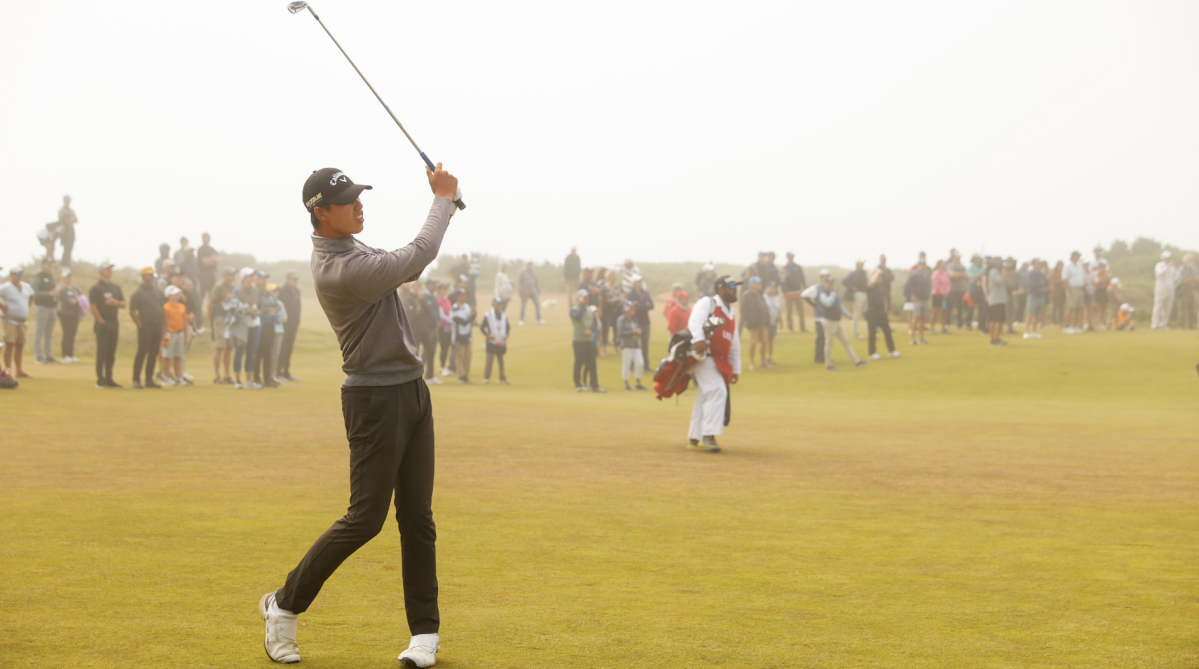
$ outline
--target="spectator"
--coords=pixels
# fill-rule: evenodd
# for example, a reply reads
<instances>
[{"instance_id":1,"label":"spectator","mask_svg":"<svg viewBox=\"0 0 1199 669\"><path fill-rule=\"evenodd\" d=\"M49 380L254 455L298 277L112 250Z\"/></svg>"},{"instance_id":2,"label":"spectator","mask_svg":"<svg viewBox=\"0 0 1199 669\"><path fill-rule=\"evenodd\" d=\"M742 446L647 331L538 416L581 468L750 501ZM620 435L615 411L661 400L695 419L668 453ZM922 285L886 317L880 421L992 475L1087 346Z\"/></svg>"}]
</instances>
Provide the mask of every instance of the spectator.
<instances>
[{"instance_id":1,"label":"spectator","mask_svg":"<svg viewBox=\"0 0 1199 669\"><path fill-rule=\"evenodd\" d=\"M1034 257L1027 271L1025 283L1028 291L1027 302L1027 313L1024 339L1039 339L1043 337L1039 331L1043 322L1047 296L1049 292L1049 280L1046 275L1047 263Z\"/></svg>"},{"instance_id":2,"label":"spectator","mask_svg":"<svg viewBox=\"0 0 1199 669\"><path fill-rule=\"evenodd\" d=\"M800 294L807 286L802 267L794 262L795 253L791 252L786 252L787 262L783 269L783 290L786 301L786 314L787 330L793 331L792 313L797 312L800 331L806 333L805 309Z\"/></svg>"},{"instance_id":3,"label":"spectator","mask_svg":"<svg viewBox=\"0 0 1199 669\"><path fill-rule=\"evenodd\" d=\"M62 285L58 288L59 316L63 332L61 341L62 353L62 361L66 363L79 363L74 354L74 349L81 312L80 301L83 292L73 284L73 275L71 269L63 268L62 273Z\"/></svg>"},{"instance_id":4,"label":"spectator","mask_svg":"<svg viewBox=\"0 0 1199 669\"><path fill-rule=\"evenodd\" d=\"M500 300L501 311L505 312L514 292L513 283L508 274L509 266L507 262L501 262L495 278L494 289L496 298Z\"/></svg>"},{"instance_id":5,"label":"spectator","mask_svg":"<svg viewBox=\"0 0 1199 669\"><path fill-rule=\"evenodd\" d=\"M982 280L985 274L983 259L980 254L974 254L971 259L971 265L967 268L968 292L972 304L968 319L969 323L967 330L976 325L985 335L988 329L987 314L987 305L984 291L982 285ZM975 310L977 310L977 321L973 318Z\"/></svg>"},{"instance_id":6,"label":"spectator","mask_svg":"<svg viewBox=\"0 0 1199 669\"><path fill-rule=\"evenodd\" d=\"M1014 324L1022 324L1022 305L1026 300L1026 291L1025 284L1026 274L1017 270L1017 262L1014 258L1010 257L1004 261L1004 274L1008 290L1008 306L1005 310L1007 334L1015 334Z\"/></svg>"},{"instance_id":7,"label":"spectator","mask_svg":"<svg viewBox=\"0 0 1199 669\"><path fill-rule=\"evenodd\" d=\"M239 295L239 299L247 300L252 305L247 330L247 342L245 350L245 363L246 381L245 388L250 389L262 389L262 384L254 378L257 372L258 366L259 353L262 346L263 324L262 293L257 284L261 272L253 271L249 278L248 290Z\"/></svg>"},{"instance_id":8,"label":"spectator","mask_svg":"<svg viewBox=\"0 0 1199 669\"><path fill-rule=\"evenodd\" d=\"M781 282L781 277L780 272L776 264L776 254L771 250L766 253L765 263L762 268L762 278L765 286L769 286L772 282L776 285Z\"/></svg>"},{"instance_id":9,"label":"spectator","mask_svg":"<svg viewBox=\"0 0 1199 669\"><path fill-rule=\"evenodd\" d=\"M438 283L436 279L430 278L424 282L424 290L419 294L420 313L421 319L410 319L419 349L419 353L425 365L425 372L424 377L428 385L438 385L442 384L436 373L437 354L442 311L440 300L437 293Z\"/></svg>"},{"instance_id":10,"label":"spectator","mask_svg":"<svg viewBox=\"0 0 1199 669\"><path fill-rule=\"evenodd\" d=\"M62 242L63 251L60 265L65 269L71 268L73 259L73 248L75 241L75 225L78 221L77 217L70 205L72 201L70 195L63 195L63 204L58 213L57 230L59 238Z\"/></svg>"},{"instance_id":11,"label":"spectator","mask_svg":"<svg viewBox=\"0 0 1199 669\"><path fill-rule=\"evenodd\" d=\"M891 309L891 297L892 285L894 281L894 274L886 265L887 259L886 255L880 255L878 269L882 270L882 278L881 280L885 297L885 308L888 313Z\"/></svg>"},{"instance_id":12,"label":"spectator","mask_svg":"<svg viewBox=\"0 0 1199 669\"><path fill-rule=\"evenodd\" d=\"M92 315L94 319L94 332L97 338L95 367L97 379L96 389L123 389L113 379L113 370L117 345L119 338L119 310L127 306L121 287L111 281L114 265L110 263L103 263L99 271L99 281L89 290L89 301Z\"/></svg>"},{"instance_id":13,"label":"spectator","mask_svg":"<svg viewBox=\"0 0 1199 669\"><path fill-rule=\"evenodd\" d=\"M1092 263L1091 278L1093 282L1093 294L1092 321L1097 321L1100 329L1105 329L1107 321L1109 300L1108 299L1108 289L1111 277L1109 265L1105 259L1102 263Z\"/></svg>"},{"instance_id":14,"label":"spectator","mask_svg":"<svg viewBox=\"0 0 1199 669\"><path fill-rule=\"evenodd\" d=\"M1066 299L1066 282L1062 277L1064 269L1064 263L1059 260L1055 265L1050 275L1050 291L1049 295L1052 305L1051 321L1054 326L1062 326L1064 322L1065 307Z\"/></svg>"},{"instance_id":15,"label":"spectator","mask_svg":"<svg viewBox=\"0 0 1199 669\"><path fill-rule=\"evenodd\" d=\"M943 260L938 260L936 266L931 275L931 316L930 333L938 334L937 325L939 319L941 322L941 334L949 334L948 323L950 310L950 298L952 281L947 271L947 263Z\"/></svg>"},{"instance_id":16,"label":"spectator","mask_svg":"<svg viewBox=\"0 0 1199 669\"><path fill-rule=\"evenodd\" d=\"M924 334L930 307L929 302L931 291L931 280L926 261L922 258L918 262L916 268L910 272L903 289L905 302L912 303L911 318L910 339L910 345L927 344ZM862 291L864 298L866 291Z\"/></svg>"},{"instance_id":17,"label":"spectator","mask_svg":"<svg viewBox=\"0 0 1199 669\"><path fill-rule=\"evenodd\" d=\"M1113 305L1124 305L1121 292L1122 282L1118 277L1112 277L1109 282L1107 291L1109 303ZM1122 310L1122 306L1118 307L1113 307L1112 312L1112 329L1116 329L1115 326L1118 321L1116 312Z\"/></svg>"},{"instance_id":18,"label":"spectator","mask_svg":"<svg viewBox=\"0 0 1199 669\"><path fill-rule=\"evenodd\" d=\"M864 338L859 331L859 322L863 319L866 303L867 278L864 269L865 260L858 260L855 264L855 269L848 274L843 281L845 288L845 298L852 306L852 336L856 339Z\"/></svg>"},{"instance_id":19,"label":"spectator","mask_svg":"<svg viewBox=\"0 0 1199 669\"><path fill-rule=\"evenodd\" d=\"M597 359L594 335L597 324L597 319L592 309L588 304L588 291L579 290L575 294L575 304L570 311L573 329L573 350L574 354L573 377L577 392L591 391L602 393L606 391L598 384L596 363ZM590 387L583 384L583 374L590 380Z\"/></svg>"},{"instance_id":20,"label":"spectator","mask_svg":"<svg viewBox=\"0 0 1199 669\"><path fill-rule=\"evenodd\" d=\"M991 346L1002 346L1008 343L1000 337L1006 318L1006 307L1008 299L1006 274L1011 272L1004 269L1002 259L995 258L991 261L987 274L983 275L982 286L989 312L988 317L990 340Z\"/></svg>"},{"instance_id":21,"label":"spectator","mask_svg":"<svg viewBox=\"0 0 1199 669\"><path fill-rule=\"evenodd\" d=\"M1086 280L1086 271L1080 262L1081 254L1077 251L1073 251L1070 257L1070 262L1063 267L1062 276L1066 289L1066 309L1064 334L1078 334L1082 332L1082 326L1086 308L1085 292Z\"/></svg>"},{"instance_id":22,"label":"spectator","mask_svg":"<svg viewBox=\"0 0 1199 669\"><path fill-rule=\"evenodd\" d=\"M537 324L545 324L541 317L540 308L539 283L533 261L528 261L518 276L518 286L521 297L521 304L519 324L524 326L526 303L531 300L534 304ZM443 348L443 356L446 354Z\"/></svg>"},{"instance_id":23,"label":"spectator","mask_svg":"<svg viewBox=\"0 0 1199 669\"><path fill-rule=\"evenodd\" d=\"M680 291L676 296L674 300L673 307L667 315L667 328L672 338L676 334L688 328L688 324L691 310L689 303L690 294L684 291Z\"/></svg>"},{"instance_id":24,"label":"spectator","mask_svg":"<svg viewBox=\"0 0 1199 669\"><path fill-rule=\"evenodd\" d=\"M9 274L9 281L0 286L0 314L3 318L4 370L14 370L16 378L32 378L23 369L23 351L27 338L27 323L34 299L34 289L27 283L23 282L23 269L11 268Z\"/></svg>"},{"instance_id":25,"label":"spectator","mask_svg":"<svg viewBox=\"0 0 1199 669\"><path fill-rule=\"evenodd\" d=\"M639 268L631 259L626 259L621 268L621 274L622 288L626 294L633 289L633 277L643 277ZM644 281L642 281L642 287L648 289Z\"/></svg>"},{"instance_id":26,"label":"spectator","mask_svg":"<svg viewBox=\"0 0 1199 669\"><path fill-rule=\"evenodd\" d=\"M1178 313L1179 327L1183 329L1196 329L1198 316L1196 308L1199 303L1199 269L1196 269L1194 255L1188 252L1183 258L1183 267L1178 269L1177 283L1178 287L1176 300L1178 307Z\"/></svg>"},{"instance_id":27,"label":"spectator","mask_svg":"<svg viewBox=\"0 0 1199 669\"><path fill-rule=\"evenodd\" d=\"M767 252L759 251L755 262L751 264L743 271L742 276L745 281L755 276L760 277L764 276L767 256ZM748 291L748 286L744 286L742 292Z\"/></svg>"},{"instance_id":28,"label":"spectator","mask_svg":"<svg viewBox=\"0 0 1199 669\"><path fill-rule=\"evenodd\" d=\"M259 295L260 325L259 340L252 367L255 383L266 388L277 388L280 384L274 380L273 358L276 353L276 341L280 340L284 328L281 322L283 315L281 304L268 284L269 273L260 270L256 275L256 286Z\"/></svg>"},{"instance_id":29,"label":"spectator","mask_svg":"<svg viewBox=\"0 0 1199 669\"><path fill-rule=\"evenodd\" d=\"M616 320L614 335L614 342L621 355L621 377L626 391L632 390L628 382L630 366L633 370L637 390L646 390L641 381L644 371L644 363L640 346L640 336L641 332L636 319L636 303L629 301L624 304L623 312Z\"/></svg>"},{"instance_id":30,"label":"spectator","mask_svg":"<svg viewBox=\"0 0 1199 669\"><path fill-rule=\"evenodd\" d=\"M764 298L768 312L766 348L766 358L764 366L773 368L775 364L773 358L773 348L782 314L782 300L778 292L778 283L770 282L766 288Z\"/></svg>"},{"instance_id":31,"label":"spectator","mask_svg":"<svg viewBox=\"0 0 1199 669\"><path fill-rule=\"evenodd\" d=\"M877 334L882 331L890 357L899 357L900 353L896 350L889 322L888 313L886 307L886 295L884 291L883 268L875 268L868 280L866 293L867 297L866 319L868 331L868 347L869 357L876 360L882 358L877 352Z\"/></svg>"},{"instance_id":32,"label":"spectator","mask_svg":"<svg viewBox=\"0 0 1199 669\"><path fill-rule=\"evenodd\" d=\"M1154 305L1152 315L1152 329L1159 330L1168 330L1178 281L1178 273L1173 263L1171 252L1167 250L1162 252L1160 261L1155 267L1155 278Z\"/></svg>"},{"instance_id":33,"label":"spectator","mask_svg":"<svg viewBox=\"0 0 1199 669\"><path fill-rule=\"evenodd\" d=\"M160 328L163 344L164 371L163 385L177 386L193 385L183 377L183 363L189 338L188 323L192 317L187 311L187 307L181 302L182 290L176 286L169 286L164 293L168 301L160 307L163 317ZM148 375L147 384L151 381Z\"/></svg>"},{"instance_id":34,"label":"spectator","mask_svg":"<svg viewBox=\"0 0 1199 669\"><path fill-rule=\"evenodd\" d=\"M148 388L153 389L161 387L154 382L156 366L160 350L164 340L164 317L168 312L164 312L164 294L156 288L154 271L152 267L146 266L139 273L142 283L131 296L129 302L129 314L137 329L137 349L133 366L133 389ZM174 385L167 381L171 370L166 369L166 354L164 350L163 374L165 384ZM178 304L179 289L174 286L168 286L168 290L172 290ZM142 375L143 363L145 368L145 385L142 384Z\"/></svg>"},{"instance_id":35,"label":"spectator","mask_svg":"<svg viewBox=\"0 0 1199 669\"><path fill-rule=\"evenodd\" d=\"M837 371L832 360L832 350L834 340L840 340L856 367L863 367L867 362L860 359L856 354L841 322L842 315L846 312L837 293L835 284L831 273L821 272L821 282L817 287L816 300L819 310L818 317L822 326L824 334L824 359L827 371Z\"/></svg>"},{"instance_id":36,"label":"spectator","mask_svg":"<svg viewBox=\"0 0 1199 669\"><path fill-rule=\"evenodd\" d=\"M469 377L471 360L471 348L475 314L473 307L467 303L467 292L458 290L455 294L454 305L451 311L451 318L453 322L453 342L456 355L455 368L460 385L472 383Z\"/></svg>"},{"instance_id":37,"label":"spectator","mask_svg":"<svg viewBox=\"0 0 1199 669\"><path fill-rule=\"evenodd\" d=\"M216 283L217 266L223 258L211 245L211 235L205 231L202 235L202 243L197 252L199 278L200 295L209 296Z\"/></svg>"},{"instance_id":38,"label":"spectator","mask_svg":"<svg viewBox=\"0 0 1199 669\"><path fill-rule=\"evenodd\" d=\"M278 363L274 377L278 380L293 382L299 381L291 374L290 365L301 318L302 306L302 296L298 286L299 279L297 272L287 272L285 285L279 288L278 297L286 314L286 321L279 347Z\"/></svg>"},{"instance_id":39,"label":"spectator","mask_svg":"<svg viewBox=\"0 0 1199 669\"><path fill-rule=\"evenodd\" d=\"M696 279L696 290L697 300L703 297L712 297L715 293L715 288L716 276L714 263L708 262L703 265Z\"/></svg>"},{"instance_id":40,"label":"spectator","mask_svg":"<svg viewBox=\"0 0 1199 669\"><path fill-rule=\"evenodd\" d=\"M234 389L256 388L251 377L253 369L253 353L251 349L251 339L258 323L258 299L257 290L253 285L255 271L249 267L244 267L238 273L240 286L233 290L224 304L227 337L233 341L235 350L233 358ZM241 376L243 359L244 357L247 376L246 384L243 385ZM253 343L255 348L258 342L255 336Z\"/></svg>"},{"instance_id":41,"label":"spectator","mask_svg":"<svg viewBox=\"0 0 1199 669\"><path fill-rule=\"evenodd\" d=\"M594 271L590 268L584 268L581 272L582 276L573 290L586 290L589 296L588 301L589 306L599 308L601 300L601 296L602 290L600 284L594 280Z\"/></svg>"},{"instance_id":42,"label":"spectator","mask_svg":"<svg viewBox=\"0 0 1199 669\"><path fill-rule=\"evenodd\" d=\"M654 307L653 300L644 286L644 282L641 276L638 274L631 277L631 286L626 299L635 303L638 326L641 330L643 361L650 361L649 349L651 330L650 315Z\"/></svg>"},{"instance_id":43,"label":"spectator","mask_svg":"<svg viewBox=\"0 0 1199 669\"><path fill-rule=\"evenodd\" d=\"M1133 318L1134 307L1124 302L1114 317L1113 329L1121 331L1130 331L1135 329L1135 325Z\"/></svg>"},{"instance_id":44,"label":"spectator","mask_svg":"<svg viewBox=\"0 0 1199 669\"><path fill-rule=\"evenodd\" d=\"M622 311L622 306L625 301L625 293L620 282L620 274L616 271L608 271L605 275L601 295L601 354L606 355L610 341L616 350L621 349L616 340L616 323Z\"/></svg>"},{"instance_id":45,"label":"spectator","mask_svg":"<svg viewBox=\"0 0 1199 669\"><path fill-rule=\"evenodd\" d=\"M196 248L189 246L189 240L185 237L180 237L180 248L175 254L174 260L177 267L182 274L192 280L193 285L200 286L199 264L196 255Z\"/></svg>"},{"instance_id":46,"label":"spectator","mask_svg":"<svg viewBox=\"0 0 1199 669\"><path fill-rule=\"evenodd\" d=\"M763 279L755 274L748 279L748 289L744 291L741 300L740 315L743 335L748 335L750 341L749 360L748 371L754 371L754 358L757 351L761 366L766 369L767 330L766 326L769 318L769 311L763 295Z\"/></svg>"},{"instance_id":47,"label":"spectator","mask_svg":"<svg viewBox=\"0 0 1199 669\"><path fill-rule=\"evenodd\" d=\"M56 222L41 225L36 232L38 241L45 251L43 256L53 259L55 255L55 249L57 237L57 230L58 226Z\"/></svg>"},{"instance_id":48,"label":"spectator","mask_svg":"<svg viewBox=\"0 0 1199 669\"><path fill-rule=\"evenodd\" d=\"M232 357L236 344L230 334L224 305L230 298L235 288L236 270L231 267L225 267L222 273L222 282L214 286L209 293L208 321L214 344L213 362L214 372L214 384L234 385L231 371ZM223 364L224 376L220 375Z\"/></svg>"},{"instance_id":49,"label":"spectator","mask_svg":"<svg viewBox=\"0 0 1199 669\"><path fill-rule=\"evenodd\" d=\"M452 347L453 327L453 322L451 318L452 304L448 297L449 289L448 284L439 284L437 290L437 297L440 310L439 316L438 339L440 350L440 360L441 376L447 376L451 373L448 367L447 362L449 351Z\"/></svg>"},{"instance_id":50,"label":"spectator","mask_svg":"<svg viewBox=\"0 0 1199 669\"><path fill-rule=\"evenodd\" d=\"M58 292L53 274L53 260L49 258L42 258L40 271L34 276L31 286L34 291L34 308L35 320L34 343L36 364L56 364L60 362L52 356L53 334L57 313L57 300Z\"/></svg>"},{"instance_id":51,"label":"spectator","mask_svg":"<svg viewBox=\"0 0 1199 669\"><path fill-rule=\"evenodd\" d=\"M572 294L577 288L581 272L581 261L577 251L577 247L572 247L569 255L565 258L564 265L564 277L567 294Z\"/></svg>"},{"instance_id":52,"label":"spectator","mask_svg":"<svg viewBox=\"0 0 1199 669\"><path fill-rule=\"evenodd\" d=\"M509 323L503 308L503 301L498 296L492 300L492 309L485 313L480 326L480 330L486 337L485 349L486 357L483 384L489 384L494 360L498 363L499 383L505 385L509 384L505 374L504 365L504 359L509 331Z\"/></svg>"},{"instance_id":53,"label":"spectator","mask_svg":"<svg viewBox=\"0 0 1199 669\"><path fill-rule=\"evenodd\" d=\"M164 243L159 246L160 257L155 260L154 266L156 275L166 278L167 273L167 263L174 263L170 258L170 249L169 244ZM161 283L158 287L160 290L165 289L166 283Z\"/></svg>"},{"instance_id":54,"label":"spectator","mask_svg":"<svg viewBox=\"0 0 1199 669\"><path fill-rule=\"evenodd\" d=\"M970 320L964 298L968 289L968 275L965 267L962 263L960 253L955 249L951 249L950 260L946 268L950 283L950 290L947 301L947 312L945 317L946 329L950 317L956 318L956 329L962 329L964 324L969 328Z\"/></svg>"}]
</instances>

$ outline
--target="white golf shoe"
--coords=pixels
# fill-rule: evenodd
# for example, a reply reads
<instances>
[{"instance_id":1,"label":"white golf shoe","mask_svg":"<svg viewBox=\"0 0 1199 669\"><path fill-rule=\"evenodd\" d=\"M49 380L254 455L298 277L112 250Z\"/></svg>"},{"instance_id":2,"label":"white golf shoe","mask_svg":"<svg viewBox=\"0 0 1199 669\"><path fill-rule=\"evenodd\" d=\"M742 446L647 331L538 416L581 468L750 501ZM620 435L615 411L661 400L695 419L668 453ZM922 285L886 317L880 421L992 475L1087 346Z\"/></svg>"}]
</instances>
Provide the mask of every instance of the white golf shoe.
<instances>
[{"instance_id":1,"label":"white golf shoe","mask_svg":"<svg viewBox=\"0 0 1199 669\"><path fill-rule=\"evenodd\" d=\"M435 656L439 649L439 636L435 634L420 634L412 637L408 649L401 653L398 658L407 667L432 667L436 661Z\"/></svg>"},{"instance_id":2,"label":"white golf shoe","mask_svg":"<svg viewBox=\"0 0 1199 669\"><path fill-rule=\"evenodd\" d=\"M275 593L271 592L261 597L259 607L261 616L265 623L265 639L264 646L266 653L271 660L278 663L297 663L301 660L297 644L295 640L297 615L282 613L275 603Z\"/></svg>"}]
</instances>

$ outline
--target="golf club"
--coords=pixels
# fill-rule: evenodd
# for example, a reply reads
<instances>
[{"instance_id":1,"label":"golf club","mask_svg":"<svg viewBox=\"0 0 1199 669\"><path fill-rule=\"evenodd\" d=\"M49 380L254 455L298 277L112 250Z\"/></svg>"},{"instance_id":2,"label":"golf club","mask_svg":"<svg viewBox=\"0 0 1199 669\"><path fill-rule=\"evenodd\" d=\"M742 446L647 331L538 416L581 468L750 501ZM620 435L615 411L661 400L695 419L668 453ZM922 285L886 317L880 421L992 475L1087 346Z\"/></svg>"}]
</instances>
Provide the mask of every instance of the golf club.
<instances>
[{"instance_id":1,"label":"golf club","mask_svg":"<svg viewBox=\"0 0 1199 669\"><path fill-rule=\"evenodd\" d=\"M297 0L288 3L287 7L290 13L295 14L307 9L318 22L347 60L359 75L418 153L431 172L435 170L435 165L420 148L398 119L382 99L352 60L340 45L310 6L305 0ZM465 209L465 205L462 199L461 188L455 195L454 202L459 210Z\"/></svg>"}]
</instances>

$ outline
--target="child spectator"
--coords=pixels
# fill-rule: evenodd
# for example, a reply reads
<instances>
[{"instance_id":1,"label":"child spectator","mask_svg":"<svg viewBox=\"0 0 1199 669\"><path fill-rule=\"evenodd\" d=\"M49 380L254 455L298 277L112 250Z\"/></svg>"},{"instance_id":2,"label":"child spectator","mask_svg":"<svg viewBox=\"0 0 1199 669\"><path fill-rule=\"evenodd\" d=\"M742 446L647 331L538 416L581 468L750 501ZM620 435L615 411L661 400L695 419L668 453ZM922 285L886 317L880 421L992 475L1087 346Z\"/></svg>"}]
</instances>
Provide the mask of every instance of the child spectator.
<instances>
[{"instance_id":1,"label":"child spectator","mask_svg":"<svg viewBox=\"0 0 1199 669\"><path fill-rule=\"evenodd\" d=\"M164 318L163 326L164 330L163 352L164 366L163 385L192 385L182 376L183 362L188 342L188 327L190 318L186 306L181 301L182 291L178 286L167 286L165 293L167 301L163 306Z\"/></svg>"},{"instance_id":2,"label":"child spectator","mask_svg":"<svg viewBox=\"0 0 1199 669\"><path fill-rule=\"evenodd\" d=\"M680 291L676 295L672 302L669 306L666 314L668 331L672 337L680 331L687 329L691 310L689 303L690 294L684 291Z\"/></svg>"},{"instance_id":3,"label":"child spectator","mask_svg":"<svg viewBox=\"0 0 1199 669\"><path fill-rule=\"evenodd\" d=\"M769 317L767 324L766 353L765 367L774 367L773 354L773 344L778 331L782 310L782 299L778 292L778 283L772 282L767 286L764 297Z\"/></svg>"},{"instance_id":4,"label":"child spectator","mask_svg":"<svg viewBox=\"0 0 1199 669\"><path fill-rule=\"evenodd\" d=\"M1135 329L1135 324L1132 319L1132 315L1135 310L1129 303L1123 303L1117 313L1113 326L1113 330L1123 330L1130 331Z\"/></svg>"},{"instance_id":5,"label":"child spectator","mask_svg":"<svg viewBox=\"0 0 1199 669\"><path fill-rule=\"evenodd\" d=\"M492 299L493 309L486 313L480 325L480 330L487 338L485 347L486 353L485 369L483 383L489 384L494 359L498 361L499 375L499 384L509 385L504 369L504 356L506 352L506 342L509 332L509 323L504 310L507 301L498 296Z\"/></svg>"},{"instance_id":6,"label":"child spectator","mask_svg":"<svg viewBox=\"0 0 1199 669\"><path fill-rule=\"evenodd\" d=\"M469 377L471 358L471 348L475 314L473 309L467 302L469 295L465 290L458 290L454 292L455 303L451 311L451 318L453 322L453 341L456 354L456 361L455 370L460 384L471 384Z\"/></svg>"},{"instance_id":7,"label":"child spectator","mask_svg":"<svg viewBox=\"0 0 1199 669\"><path fill-rule=\"evenodd\" d=\"M624 313L616 320L615 341L616 347L620 349L622 362L621 375L626 391L632 390L628 383L629 367L633 367L637 390L648 390L641 383L644 370L644 363L640 346L640 338L641 332L636 317L636 303L629 301L624 304Z\"/></svg>"}]
</instances>

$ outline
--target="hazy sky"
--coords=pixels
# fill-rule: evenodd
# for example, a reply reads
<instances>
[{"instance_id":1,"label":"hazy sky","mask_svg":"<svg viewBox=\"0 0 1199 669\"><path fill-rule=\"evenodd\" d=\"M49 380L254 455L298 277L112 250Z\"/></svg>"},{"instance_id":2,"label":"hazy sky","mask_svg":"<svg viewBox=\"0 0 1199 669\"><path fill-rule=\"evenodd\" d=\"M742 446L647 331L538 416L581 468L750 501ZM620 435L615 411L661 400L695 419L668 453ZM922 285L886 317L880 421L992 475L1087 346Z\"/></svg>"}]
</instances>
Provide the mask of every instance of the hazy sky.
<instances>
[{"instance_id":1,"label":"hazy sky","mask_svg":"<svg viewBox=\"0 0 1199 669\"><path fill-rule=\"evenodd\" d=\"M455 217L443 249L558 260L577 243L587 264L622 259L751 261L757 249L794 250L802 263L837 262L885 252L904 265L921 249L938 258L949 248L1059 257L1072 249L1142 235L1199 248L1199 2L602 2L422 2L318 0L314 8L428 154L459 176L469 208ZM283 1L119 2L0 1L5 27L0 52L0 199L4 204L0 265L28 259L38 251L34 229L54 217L64 193L73 195L79 220L76 256L138 266L156 257L157 244L210 231L216 246L272 259L308 258L310 227L299 194L311 170L333 165L375 189L364 194L367 242L388 248L408 243L432 201L419 158L310 15L289 15Z\"/></svg>"}]
</instances>

